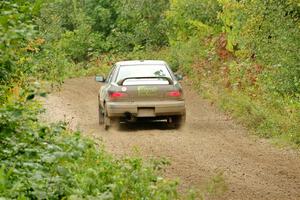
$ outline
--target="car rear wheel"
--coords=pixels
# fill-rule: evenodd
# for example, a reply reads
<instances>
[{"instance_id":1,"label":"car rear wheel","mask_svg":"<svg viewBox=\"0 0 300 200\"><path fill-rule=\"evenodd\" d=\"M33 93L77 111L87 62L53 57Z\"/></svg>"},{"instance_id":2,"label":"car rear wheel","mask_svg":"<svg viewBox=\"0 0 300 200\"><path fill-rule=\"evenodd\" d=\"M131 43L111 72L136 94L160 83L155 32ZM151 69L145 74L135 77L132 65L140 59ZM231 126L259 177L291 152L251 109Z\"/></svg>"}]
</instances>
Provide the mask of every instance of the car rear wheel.
<instances>
[{"instance_id":1,"label":"car rear wheel","mask_svg":"<svg viewBox=\"0 0 300 200\"><path fill-rule=\"evenodd\" d=\"M109 117L107 113L107 109L105 107L103 114L103 121L104 129L107 130L111 127L113 126L114 127L118 127L120 124L121 119L118 117Z\"/></svg>"},{"instance_id":2,"label":"car rear wheel","mask_svg":"<svg viewBox=\"0 0 300 200\"><path fill-rule=\"evenodd\" d=\"M98 113L99 123L101 126L104 122L104 115L101 107L99 105L98 107Z\"/></svg>"},{"instance_id":3,"label":"car rear wheel","mask_svg":"<svg viewBox=\"0 0 300 200\"><path fill-rule=\"evenodd\" d=\"M179 129L184 125L185 121L185 115L181 115L177 116L174 116L170 117L167 119L168 127L174 129Z\"/></svg>"},{"instance_id":4,"label":"car rear wheel","mask_svg":"<svg viewBox=\"0 0 300 200\"><path fill-rule=\"evenodd\" d=\"M109 129L111 122L110 123L110 118L108 117L106 107L104 113L103 119L104 117L104 129L107 130Z\"/></svg>"}]
</instances>

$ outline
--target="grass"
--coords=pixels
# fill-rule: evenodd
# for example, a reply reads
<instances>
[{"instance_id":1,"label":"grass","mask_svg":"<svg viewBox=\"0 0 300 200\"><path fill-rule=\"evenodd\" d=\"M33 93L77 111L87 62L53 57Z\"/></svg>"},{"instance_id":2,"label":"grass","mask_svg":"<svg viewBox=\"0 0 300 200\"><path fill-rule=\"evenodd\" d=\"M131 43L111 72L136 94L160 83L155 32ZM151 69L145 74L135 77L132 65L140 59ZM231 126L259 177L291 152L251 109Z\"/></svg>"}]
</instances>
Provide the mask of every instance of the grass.
<instances>
[{"instance_id":1,"label":"grass","mask_svg":"<svg viewBox=\"0 0 300 200\"><path fill-rule=\"evenodd\" d=\"M224 177L223 172L219 171L220 172L216 172L216 174L207 180L202 187L194 190L190 190L187 196L187 199L198 199L202 200L214 198L213 199L220 197L225 194L228 190L228 186Z\"/></svg>"},{"instance_id":2,"label":"grass","mask_svg":"<svg viewBox=\"0 0 300 200\"><path fill-rule=\"evenodd\" d=\"M235 120L242 124L257 135L266 138L270 138L273 142L282 147L284 146L288 146L299 149L300 145L300 103L290 97L285 97L274 94L270 92L257 90L251 85L244 84L244 86L239 88L232 84L229 88L226 84L228 78L222 72L222 67L228 65L228 61L223 61L219 59L210 59L213 61L208 61L209 55L206 57L199 58L202 62L196 61L192 64L188 64L184 66L185 70L190 81L192 81L195 89L205 98L207 98L216 103L219 108L225 112L229 113ZM236 77L230 80L231 82L240 81L235 79Z\"/></svg>"}]
</instances>

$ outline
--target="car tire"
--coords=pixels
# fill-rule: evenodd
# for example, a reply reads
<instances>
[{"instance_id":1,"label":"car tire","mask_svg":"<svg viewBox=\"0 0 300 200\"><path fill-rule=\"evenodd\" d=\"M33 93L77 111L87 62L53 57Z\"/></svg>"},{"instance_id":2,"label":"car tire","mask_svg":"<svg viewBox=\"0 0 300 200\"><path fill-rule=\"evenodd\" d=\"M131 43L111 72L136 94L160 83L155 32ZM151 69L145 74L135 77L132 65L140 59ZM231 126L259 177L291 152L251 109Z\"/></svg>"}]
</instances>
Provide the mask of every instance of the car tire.
<instances>
[{"instance_id":1,"label":"car tire","mask_svg":"<svg viewBox=\"0 0 300 200\"><path fill-rule=\"evenodd\" d=\"M184 125L185 121L185 115L179 115L177 116L173 116L168 119L168 127L174 129L179 129Z\"/></svg>"},{"instance_id":2,"label":"car tire","mask_svg":"<svg viewBox=\"0 0 300 200\"><path fill-rule=\"evenodd\" d=\"M107 110L105 107L103 119L104 123L103 123L104 125L104 129L107 130L109 129L110 125L110 119L107 114Z\"/></svg>"},{"instance_id":3,"label":"car tire","mask_svg":"<svg viewBox=\"0 0 300 200\"><path fill-rule=\"evenodd\" d=\"M186 120L186 116L184 115L180 115L182 116L177 116L176 123L175 127L176 125L176 129L180 129L181 128L184 126Z\"/></svg>"},{"instance_id":4,"label":"car tire","mask_svg":"<svg viewBox=\"0 0 300 200\"><path fill-rule=\"evenodd\" d=\"M98 105L98 111L99 125L103 125L104 121L104 116L103 112L100 105L99 107Z\"/></svg>"}]
</instances>

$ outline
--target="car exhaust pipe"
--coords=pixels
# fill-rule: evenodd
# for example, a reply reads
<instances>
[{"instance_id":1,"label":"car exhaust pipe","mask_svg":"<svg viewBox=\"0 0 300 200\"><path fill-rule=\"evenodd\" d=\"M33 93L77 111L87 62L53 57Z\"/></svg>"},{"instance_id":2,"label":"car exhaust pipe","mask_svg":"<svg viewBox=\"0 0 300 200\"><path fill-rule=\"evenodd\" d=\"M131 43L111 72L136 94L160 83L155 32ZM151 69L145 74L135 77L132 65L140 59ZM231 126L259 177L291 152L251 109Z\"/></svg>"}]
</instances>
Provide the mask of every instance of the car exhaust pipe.
<instances>
[{"instance_id":1,"label":"car exhaust pipe","mask_svg":"<svg viewBox=\"0 0 300 200\"><path fill-rule=\"evenodd\" d=\"M173 121L172 117L168 117L167 119L167 123L171 124Z\"/></svg>"},{"instance_id":2,"label":"car exhaust pipe","mask_svg":"<svg viewBox=\"0 0 300 200\"><path fill-rule=\"evenodd\" d=\"M136 117L134 117L131 113L127 112L125 114L124 112L126 122L135 122L136 121Z\"/></svg>"}]
</instances>

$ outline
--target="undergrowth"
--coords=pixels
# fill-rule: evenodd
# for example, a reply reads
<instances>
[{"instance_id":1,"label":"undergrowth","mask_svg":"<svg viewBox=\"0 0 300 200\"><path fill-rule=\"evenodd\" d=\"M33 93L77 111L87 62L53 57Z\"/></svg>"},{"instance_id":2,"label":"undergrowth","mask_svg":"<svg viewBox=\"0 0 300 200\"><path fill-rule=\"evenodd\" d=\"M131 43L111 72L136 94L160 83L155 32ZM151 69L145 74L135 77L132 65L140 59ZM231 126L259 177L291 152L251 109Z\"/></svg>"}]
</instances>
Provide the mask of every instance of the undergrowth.
<instances>
[{"instance_id":1,"label":"undergrowth","mask_svg":"<svg viewBox=\"0 0 300 200\"><path fill-rule=\"evenodd\" d=\"M269 73L268 69L262 69L261 65L254 61L237 58L233 56L226 50L219 46L221 36L215 36L206 40L199 40L188 45L187 43L171 48L166 58L175 58L178 65L179 71L187 75L187 81L195 87L203 97L208 98L217 104L219 108L228 113L245 126L261 137L272 138L275 143L281 146L289 145L298 148L300 147L300 98L290 95L282 95L266 88L270 85L266 83L266 77ZM196 52L192 54L187 54L183 52ZM179 56L182 54L186 56Z\"/></svg>"},{"instance_id":2,"label":"undergrowth","mask_svg":"<svg viewBox=\"0 0 300 200\"><path fill-rule=\"evenodd\" d=\"M62 123L54 124L44 124L38 120L38 116L42 110L40 106L35 102L31 100L26 101L8 102L1 106L0 111L0 197L6 199L122 199L177 199L177 194L176 189L177 183L172 181L168 181L157 175L158 165L162 162L156 162L145 164L141 159L136 157L117 159L106 153L101 146L97 146L94 142L89 139L82 137L79 132L72 133L66 128L66 124Z\"/></svg>"}]
</instances>

